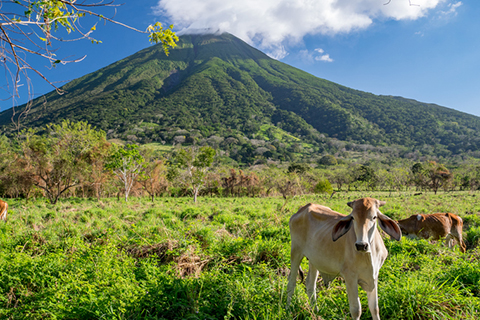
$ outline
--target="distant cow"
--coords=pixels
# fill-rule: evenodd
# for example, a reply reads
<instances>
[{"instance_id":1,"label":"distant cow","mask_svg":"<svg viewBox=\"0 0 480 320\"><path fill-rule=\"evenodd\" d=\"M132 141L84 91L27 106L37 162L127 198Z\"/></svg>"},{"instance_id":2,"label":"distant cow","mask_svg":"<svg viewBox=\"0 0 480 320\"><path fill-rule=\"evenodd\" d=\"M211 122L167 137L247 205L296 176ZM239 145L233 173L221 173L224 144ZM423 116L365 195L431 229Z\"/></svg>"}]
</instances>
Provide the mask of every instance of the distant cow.
<instances>
[{"instance_id":1,"label":"distant cow","mask_svg":"<svg viewBox=\"0 0 480 320\"><path fill-rule=\"evenodd\" d=\"M452 248L454 244L454 239L459 243L461 252L466 252L466 247L462 238L463 220L457 215L450 213L436 213L432 214L417 214L413 215L408 218L397 221L403 234L410 235L425 239L432 238L438 240L443 237L446 237L446 244L450 248Z\"/></svg>"},{"instance_id":2,"label":"distant cow","mask_svg":"<svg viewBox=\"0 0 480 320\"><path fill-rule=\"evenodd\" d=\"M350 215L346 216L334 211L327 207L315 204L309 204L303 207L291 217L289 222L291 237L291 269L287 289L288 294L287 305L289 305L296 285L296 279L303 256L309 258L309 271L306 281L307 293L312 305L316 303L316 282L319 272L326 284L330 283L337 275L342 276L345 280L351 315L353 319L360 320L361 312L361 306L358 294L358 284L367 292L369 309L374 320L380 319L379 314L377 290L378 273L388 253L377 227L377 222L384 231L397 240L401 239L401 230L395 221L382 214L378 208L386 203L369 197L347 203L353 209Z\"/></svg>"},{"instance_id":3,"label":"distant cow","mask_svg":"<svg viewBox=\"0 0 480 320\"><path fill-rule=\"evenodd\" d=\"M2 200L0 200L0 220L2 220L6 221L7 219L7 214L8 204Z\"/></svg>"}]
</instances>

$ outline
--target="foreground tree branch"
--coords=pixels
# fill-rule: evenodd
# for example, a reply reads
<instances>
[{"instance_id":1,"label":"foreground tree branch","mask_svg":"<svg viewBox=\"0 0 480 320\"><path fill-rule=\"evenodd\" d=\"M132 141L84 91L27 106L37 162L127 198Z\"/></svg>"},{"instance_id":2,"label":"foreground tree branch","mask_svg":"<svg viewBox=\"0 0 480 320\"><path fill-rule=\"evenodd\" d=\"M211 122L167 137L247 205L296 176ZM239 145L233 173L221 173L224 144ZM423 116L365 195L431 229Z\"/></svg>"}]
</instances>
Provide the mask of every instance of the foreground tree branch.
<instances>
[{"instance_id":1,"label":"foreground tree branch","mask_svg":"<svg viewBox=\"0 0 480 320\"><path fill-rule=\"evenodd\" d=\"M166 54L168 54L168 49L175 47L178 38L172 30L173 24L165 29L160 22L151 25L144 31L138 29L127 24L114 19L118 5L112 1L108 2L87 0L0 0L0 64L4 66L6 81L0 88L7 92L7 98L2 100L12 99L15 106L15 98L19 98L19 87L25 84L27 85L29 98L32 98L31 84L28 71L34 72L61 94L61 90L52 82L36 67L28 62L32 56L36 56L46 60L53 67L59 64L64 64L82 61L84 57L71 60L64 60L56 56L52 47L54 43L82 40L89 40L93 43L102 43L91 35L96 29L97 21L86 31L81 25L81 21L86 21L87 16L95 17L102 21L112 23L140 33L147 34L151 43L161 43ZM109 6L114 12L113 17L107 17L94 10ZM64 31L68 35L64 38L56 37L55 32Z\"/></svg>"}]
</instances>

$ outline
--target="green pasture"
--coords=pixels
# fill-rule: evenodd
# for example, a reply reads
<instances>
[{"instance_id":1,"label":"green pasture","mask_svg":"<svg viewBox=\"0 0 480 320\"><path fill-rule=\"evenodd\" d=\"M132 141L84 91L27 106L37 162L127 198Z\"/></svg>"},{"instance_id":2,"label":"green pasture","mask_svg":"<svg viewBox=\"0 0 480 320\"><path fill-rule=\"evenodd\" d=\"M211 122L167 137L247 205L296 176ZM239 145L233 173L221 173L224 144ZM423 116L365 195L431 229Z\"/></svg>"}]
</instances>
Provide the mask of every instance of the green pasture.
<instances>
[{"instance_id":1,"label":"green pasture","mask_svg":"<svg viewBox=\"0 0 480 320\"><path fill-rule=\"evenodd\" d=\"M480 314L480 195L464 192L429 194L351 193L335 193L331 199L318 196L299 196L289 199L284 207L284 198L200 198L195 205L191 198L158 198L153 203L145 198L131 198L128 203L113 198L100 200L78 199L61 200L55 205L46 204L45 200L7 200L10 206L8 221L0 223L0 319L351 319L344 283L339 277L327 288L318 283L318 312L309 306L303 284L298 283L291 310L285 309L287 276L289 272L290 249L289 218L300 207L310 202L320 203L345 214L350 213L346 202L368 195L388 202L381 211L396 220L417 213L450 212L460 215L465 221L464 234L468 250L464 255L457 248L450 250L438 242L403 238L398 242L384 238L390 254L380 272L379 287L379 304L382 319L477 319ZM365 292L360 289L363 312L362 319L370 319ZM305 258L302 266L306 271L309 267Z\"/></svg>"}]
</instances>

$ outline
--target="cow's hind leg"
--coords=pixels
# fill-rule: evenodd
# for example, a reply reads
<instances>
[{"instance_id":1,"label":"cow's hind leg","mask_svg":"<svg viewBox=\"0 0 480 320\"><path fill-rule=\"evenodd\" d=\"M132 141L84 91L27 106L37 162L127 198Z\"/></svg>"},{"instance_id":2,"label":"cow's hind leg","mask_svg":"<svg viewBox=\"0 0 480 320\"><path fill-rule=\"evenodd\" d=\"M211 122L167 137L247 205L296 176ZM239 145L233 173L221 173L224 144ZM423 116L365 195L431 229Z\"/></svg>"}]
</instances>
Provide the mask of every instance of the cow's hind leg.
<instances>
[{"instance_id":1,"label":"cow's hind leg","mask_svg":"<svg viewBox=\"0 0 480 320\"><path fill-rule=\"evenodd\" d=\"M303 254L300 248L292 246L291 253L291 266L287 287L287 307L291 304L291 299L295 290L296 283L296 279L299 271L300 265L301 262L303 258ZM308 277L311 274L309 273Z\"/></svg>"},{"instance_id":2,"label":"cow's hind leg","mask_svg":"<svg viewBox=\"0 0 480 320\"><path fill-rule=\"evenodd\" d=\"M313 266L311 262L309 264L309 269L308 274L306 279L306 283L307 295L310 301L311 306L314 307L314 305L316 310L317 310L316 303L316 283L318 275L318 270Z\"/></svg>"},{"instance_id":3,"label":"cow's hind leg","mask_svg":"<svg viewBox=\"0 0 480 320\"><path fill-rule=\"evenodd\" d=\"M448 241L448 247L452 249L453 249L454 243L455 240L459 245L460 247L460 251L464 253L466 252L466 246L462 238L462 236L461 234L457 234L451 233L452 234L448 234L446 238L446 244Z\"/></svg>"},{"instance_id":4,"label":"cow's hind leg","mask_svg":"<svg viewBox=\"0 0 480 320\"><path fill-rule=\"evenodd\" d=\"M466 246L463 240L461 227L460 228L456 227L458 228L453 229L451 233L451 234L455 239L458 243L460 247L461 252L465 253L466 251Z\"/></svg>"}]
</instances>

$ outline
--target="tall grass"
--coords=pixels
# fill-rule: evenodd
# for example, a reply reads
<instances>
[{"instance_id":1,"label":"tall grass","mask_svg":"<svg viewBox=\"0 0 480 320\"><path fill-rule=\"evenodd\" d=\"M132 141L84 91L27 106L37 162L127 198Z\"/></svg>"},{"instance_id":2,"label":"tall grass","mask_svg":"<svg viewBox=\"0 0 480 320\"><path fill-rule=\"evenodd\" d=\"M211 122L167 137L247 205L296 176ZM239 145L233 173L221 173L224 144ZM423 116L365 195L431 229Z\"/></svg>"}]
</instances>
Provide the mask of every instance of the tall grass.
<instances>
[{"instance_id":1,"label":"tall grass","mask_svg":"<svg viewBox=\"0 0 480 320\"><path fill-rule=\"evenodd\" d=\"M292 308L285 309L287 276L289 272L290 239L288 221L291 215L308 202L321 203L343 213L350 212L346 202L367 195L358 193L340 193L329 199L312 196L295 197L280 211L284 203L282 198L200 198L196 205L188 198L159 198L153 203L144 199L133 198L127 203L113 199L92 200L80 199L63 200L53 207L41 200L26 203L22 200L10 200L9 221L0 224L0 318L5 319L310 319L349 319L350 315L344 283L339 277L327 289L319 282L317 312L310 307L303 285L297 286ZM476 319L480 313L480 270L478 242L480 238L480 202L469 193L406 195L390 196L386 193L367 194L388 202L381 211L397 220L415 213L452 212L463 217L466 225L464 232L468 247L467 254L445 248L441 242L405 239L400 242L384 239L390 254L380 272L379 295L381 316L385 319ZM365 320L370 318L365 293L360 289ZM309 267L304 259L302 266L305 270Z\"/></svg>"}]
</instances>

